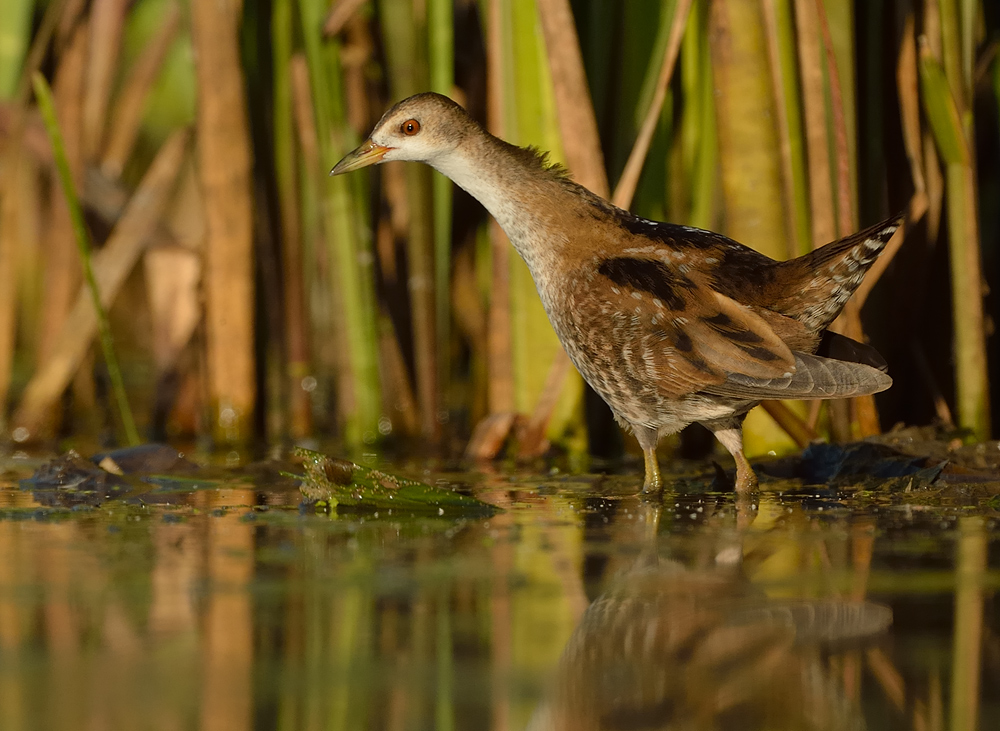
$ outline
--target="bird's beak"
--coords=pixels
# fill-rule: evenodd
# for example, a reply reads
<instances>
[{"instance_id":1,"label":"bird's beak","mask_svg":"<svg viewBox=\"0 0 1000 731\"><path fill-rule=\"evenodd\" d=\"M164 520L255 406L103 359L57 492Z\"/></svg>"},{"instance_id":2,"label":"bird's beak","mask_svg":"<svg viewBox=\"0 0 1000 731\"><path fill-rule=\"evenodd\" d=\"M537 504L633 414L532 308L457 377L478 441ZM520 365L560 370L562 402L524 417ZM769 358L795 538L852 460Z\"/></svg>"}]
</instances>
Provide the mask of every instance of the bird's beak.
<instances>
[{"instance_id":1,"label":"bird's beak","mask_svg":"<svg viewBox=\"0 0 1000 731\"><path fill-rule=\"evenodd\" d=\"M393 148L376 144L369 138L356 149L347 155L331 170L330 175L337 175L382 162L383 156Z\"/></svg>"}]
</instances>

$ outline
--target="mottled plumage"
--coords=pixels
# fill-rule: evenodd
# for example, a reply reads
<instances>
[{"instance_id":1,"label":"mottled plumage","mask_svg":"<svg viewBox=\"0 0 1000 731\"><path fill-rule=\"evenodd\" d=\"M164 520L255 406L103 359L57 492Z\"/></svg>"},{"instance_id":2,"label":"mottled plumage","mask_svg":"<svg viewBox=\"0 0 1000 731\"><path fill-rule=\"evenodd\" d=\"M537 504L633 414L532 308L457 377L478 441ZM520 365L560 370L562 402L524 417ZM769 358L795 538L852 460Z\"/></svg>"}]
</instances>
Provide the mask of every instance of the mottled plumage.
<instances>
[{"instance_id":1,"label":"mottled plumage","mask_svg":"<svg viewBox=\"0 0 1000 731\"><path fill-rule=\"evenodd\" d=\"M396 104L377 124L369 140L334 167L334 174L388 160L414 160L430 164L478 199L497 220L530 269L549 319L575 366L611 408L620 424L634 432L646 454L646 490L661 486L654 450L658 439L696 421L706 424L737 459L738 487L748 490L756 481L742 451L741 425L744 414L760 400L774 398L838 398L879 392L892 384L873 348L826 332L900 222L899 216L788 262L777 262L722 235L689 227L651 221L616 207L570 180L564 169L550 165L536 150L515 147L489 134L460 107L438 94L420 94ZM817 353L822 343L844 361Z\"/></svg>"}]
</instances>

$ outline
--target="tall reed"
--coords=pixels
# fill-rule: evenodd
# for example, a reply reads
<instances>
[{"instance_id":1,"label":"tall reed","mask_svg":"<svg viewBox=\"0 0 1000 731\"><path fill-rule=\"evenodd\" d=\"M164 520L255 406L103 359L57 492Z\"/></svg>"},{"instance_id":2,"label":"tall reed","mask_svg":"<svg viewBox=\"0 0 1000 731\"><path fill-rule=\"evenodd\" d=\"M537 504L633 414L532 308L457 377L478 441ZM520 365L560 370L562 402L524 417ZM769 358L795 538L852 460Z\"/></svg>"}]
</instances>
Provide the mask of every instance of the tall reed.
<instances>
[{"instance_id":1,"label":"tall reed","mask_svg":"<svg viewBox=\"0 0 1000 731\"><path fill-rule=\"evenodd\" d=\"M986 336L983 301L977 181L972 107L973 87L971 60L975 43L974 30L975 3L968 0L940 2L940 38L941 58L936 58L930 41L921 46L921 88L926 112L940 152L946 164L947 217L951 274L957 416L960 425L968 429L979 439L987 438L991 432L990 392L986 358Z\"/></svg>"},{"instance_id":2,"label":"tall reed","mask_svg":"<svg viewBox=\"0 0 1000 731\"><path fill-rule=\"evenodd\" d=\"M211 3L194 3L191 17L198 87L197 159L206 212L207 234L205 250L205 304L209 406L212 433L221 443L240 443L249 440L256 404L254 337L253 208L249 123L243 72L240 62L237 30L240 20L236 5L224 6Z\"/></svg>"},{"instance_id":3,"label":"tall reed","mask_svg":"<svg viewBox=\"0 0 1000 731\"><path fill-rule=\"evenodd\" d=\"M312 432L313 424L309 392L302 384L312 373L308 334L309 326L306 299L308 293L304 270L305 264L300 184L301 160L296 154L292 59L295 48L294 42L296 13L293 0L276 0L272 5L271 30L272 45L274 161L282 237L285 327L286 387L289 400L287 411L289 433L296 438L304 438Z\"/></svg>"},{"instance_id":4,"label":"tall reed","mask_svg":"<svg viewBox=\"0 0 1000 731\"><path fill-rule=\"evenodd\" d=\"M22 65L31 40L30 28L34 4L33 0L12 0L4 5L4 22L0 24L0 99L9 99L14 96L22 76Z\"/></svg>"},{"instance_id":5,"label":"tall reed","mask_svg":"<svg viewBox=\"0 0 1000 731\"><path fill-rule=\"evenodd\" d=\"M365 176L331 177L324 179L320 193L321 217L329 261L329 294L336 298L342 317L343 344L338 348L343 354L338 404L345 441L354 448L376 441L382 406L377 354L378 342L371 241L362 222L368 209L363 192ZM317 0L299 0L300 18L308 68L320 163L327 171L359 140L347 121L338 40L322 38L322 23L326 4Z\"/></svg>"},{"instance_id":6,"label":"tall reed","mask_svg":"<svg viewBox=\"0 0 1000 731\"><path fill-rule=\"evenodd\" d=\"M442 196L448 191L439 183L433 188L431 168L411 165L405 168L405 201L391 201L391 190L386 190L392 205L405 207L410 227L403 234L407 242L408 288L411 316L415 369L415 378L422 436L429 441L436 441L440 435L439 410L439 380L441 373L437 364L440 341L436 333L441 305L436 290L436 270L441 267L442 243L435 236L435 219L443 215L434 199L436 190ZM381 0L380 7L381 28L386 41L387 66L390 73L390 94L395 100L404 98L429 88L429 26L426 12L418 14L418 6ZM435 61L439 66L446 58ZM438 69L439 80L444 74Z\"/></svg>"},{"instance_id":7,"label":"tall reed","mask_svg":"<svg viewBox=\"0 0 1000 731\"><path fill-rule=\"evenodd\" d=\"M90 239L80 203L76 192L54 106L52 94L43 76L37 72L33 79L34 90L46 127L52 147L61 186L69 209L81 264L98 326L100 342L127 443L134 446L140 442L125 389L122 375L115 349L113 338L92 263Z\"/></svg>"},{"instance_id":8,"label":"tall reed","mask_svg":"<svg viewBox=\"0 0 1000 731\"><path fill-rule=\"evenodd\" d=\"M434 176L432 180L434 251L434 286L437 375L437 403L433 404L435 411L434 418L454 407L450 384L454 375L452 367L451 326L452 215L453 211L452 184L443 176ZM427 8L427 32L429 79L430 90L449 96L453 94L455 57L454 44L454 3L450 0L429 0Z\"/></svg>"},{"instance_id":9,"label":"tall reed","mask_svg":"<svg viewBox=\"0 0 1000 731\"><path fill-rule=\"evenodd\" d=\"M500 71L504 102L503 123L505 137L516 144L531 145L550 151L553 162L564 162L552 82L543 37L537 30L539 22L534 0L495 0L501 8L499 35L502 63ZM522 413L531 413L545 389L549 366L559 355L561 348L538 298L530 273L520 257L514 256L510 258L510 296L511 352L515 409ZM582 415L582 379L574 372L565 380L548 428L548 436L572 451L584 450Z\"/></svg>"}]
</instances>

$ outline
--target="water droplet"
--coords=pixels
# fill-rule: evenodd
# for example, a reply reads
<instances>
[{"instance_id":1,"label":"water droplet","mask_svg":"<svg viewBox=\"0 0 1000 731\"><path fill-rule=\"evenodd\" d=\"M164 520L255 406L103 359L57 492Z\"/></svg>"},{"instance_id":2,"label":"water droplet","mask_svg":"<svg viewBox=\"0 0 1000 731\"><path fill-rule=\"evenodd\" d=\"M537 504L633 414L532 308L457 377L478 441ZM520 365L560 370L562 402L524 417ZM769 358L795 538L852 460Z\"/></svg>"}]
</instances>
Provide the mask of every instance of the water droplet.
<instances>
[{"instance_id":1,"label":"water droplet","mask_svg":"<svg viewBox=\"0 0 1000 731\"><path fill-rule=\"evenodd\" d=\"M223 428L227 429L234 426L237 419L237 414L236 410L230 407L225 407L220 410L219 415L219 425Z\"/></svg>"}]
</instances>

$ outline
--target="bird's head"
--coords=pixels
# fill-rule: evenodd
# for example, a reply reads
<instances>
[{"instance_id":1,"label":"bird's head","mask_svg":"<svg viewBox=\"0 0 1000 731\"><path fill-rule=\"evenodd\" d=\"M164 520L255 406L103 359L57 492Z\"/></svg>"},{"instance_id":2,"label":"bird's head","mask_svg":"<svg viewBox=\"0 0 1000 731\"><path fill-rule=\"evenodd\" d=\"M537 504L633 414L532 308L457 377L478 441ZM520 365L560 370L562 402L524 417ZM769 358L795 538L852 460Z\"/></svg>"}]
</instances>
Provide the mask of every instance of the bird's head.
<instances>
[{"instance_id":1,"label":"bird's head","mask_svg":"<svg viewBox=\"0 0 1000 731\"><path fill-rule=\"evenodd\" d=\"M395 160L425 162L433 165L437 159L455 149L465 137L468 129L476 124L461 107L446 97L435 93L423 93L408 98L398 103L385 113L375 126L368 139L341 160L331 171L331 175L336 175L383 162Z\"/></svg>"}]
</instances>

